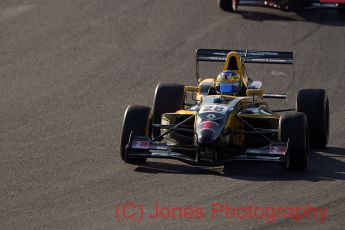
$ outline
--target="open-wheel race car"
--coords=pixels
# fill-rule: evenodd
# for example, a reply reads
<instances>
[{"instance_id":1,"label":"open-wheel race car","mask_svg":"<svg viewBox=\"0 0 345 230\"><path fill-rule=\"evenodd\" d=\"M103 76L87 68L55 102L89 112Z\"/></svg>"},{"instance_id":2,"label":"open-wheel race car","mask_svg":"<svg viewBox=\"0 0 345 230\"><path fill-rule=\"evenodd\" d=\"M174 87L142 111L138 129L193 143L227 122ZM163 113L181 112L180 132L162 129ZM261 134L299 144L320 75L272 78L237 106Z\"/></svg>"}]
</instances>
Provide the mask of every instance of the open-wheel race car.
<instances>
[{"instance_id":1,"label":"open-wheel race car","mask_svg":"<svg viewBox=\"0 0 345 230\"><path fill-rule=\"evenodd\" d=\"M287 94L268 94L263 92L262 82L249 79L244 63L293 64L293 52L265 51L231 50L198 49L196 53L196 68L197 86L187 86L180 84L159 83L156 89L152 108L147 106L129 105L124 115L122 130L120 151L122 160L128 163L143 163L148 158L162 158L179 160L192 165L209 166L219 166L235 161L259 161L280 163L284 169L299 170L305 170L308 164L309 146L322 148L327 145L329 133L329 103L325 89L303 89L298 92L296 109L271 110L265 98L287 99ZM200 61L209 62L225 62L223 72L216 77L200 78L199 73L199 65ZM187 102L187 95L192 103Z\"/></svg>"}]
</instances>

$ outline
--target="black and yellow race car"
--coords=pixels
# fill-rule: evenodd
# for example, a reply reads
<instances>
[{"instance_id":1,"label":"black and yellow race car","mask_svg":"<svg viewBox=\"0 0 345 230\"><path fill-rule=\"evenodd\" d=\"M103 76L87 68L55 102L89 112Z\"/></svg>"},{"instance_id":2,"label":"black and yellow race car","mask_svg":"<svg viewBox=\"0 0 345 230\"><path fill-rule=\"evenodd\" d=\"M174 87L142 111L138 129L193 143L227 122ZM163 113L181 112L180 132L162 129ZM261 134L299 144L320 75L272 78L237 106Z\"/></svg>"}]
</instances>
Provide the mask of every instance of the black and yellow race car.
<instances>
[{"instance_id":1,"label":"black and yellow race car","mask_svg":"<svg viewBox=\"0 0 345 230\"><path fill-rule=\"evenodd\" d=\"M129 105L124 115L122 130L120 151L122 160L128 163L143 163L148 158L162 158L179 160L192 165L209 166L219 166L235 161L259 161L280 163L284 169L299 170L305 170L308 164L309 145L313 147L325 147L328 141L329 131L329 104L326 91L322 89L303 89L298 92L297 109L272 110L265 99L270 98L286 99L287 95L268 94L263 92L261 82L249 79L244 63L293 64L293 52L265 51L231 50L198 49L196 53L196 66L197 86L187 86L179 84L169 84L159 83L156 89L152 108L147 106ZM213 62L224 62L224 70L230 70L235 72L240 76L243 86L241 93L234 95L225 95L218 92L215 85L215 78L200 78L199 73L199 65L200 61Z\"/></svg>"}]
</instances>

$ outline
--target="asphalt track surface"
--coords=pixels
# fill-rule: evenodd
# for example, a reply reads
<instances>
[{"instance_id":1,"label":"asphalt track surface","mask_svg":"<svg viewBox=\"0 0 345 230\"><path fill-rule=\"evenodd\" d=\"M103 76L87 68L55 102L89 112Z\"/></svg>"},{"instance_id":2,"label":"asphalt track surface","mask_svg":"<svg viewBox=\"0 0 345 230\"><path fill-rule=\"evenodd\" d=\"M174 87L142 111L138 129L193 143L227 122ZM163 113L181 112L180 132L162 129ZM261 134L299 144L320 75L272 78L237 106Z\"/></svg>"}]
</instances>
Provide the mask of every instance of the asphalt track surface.
<instances>
[{"instance_id":1,"label":"asphalt track surface","mask_svg":"<svg viewBox=\"0 0 345 230\"><path fill-rule=\"evenodd\" d=\"M231 229L290 229L294 228L343 229L345 222L345 131L344 110L345 74L345 17L339 16L335 10L308 10L297 14L259 7L241 7L238 14L222 12L213 0L105 0L101 1L87 0L0 0L0 150L0 217L1 229ZM331 122L330 142L325 150L312 150L310 166L306 172L283 172L279 165L242 163L230 165L225 171L222 167L212 168L199 168L168 160L151 160L145 165L138 166L125 164L120 160L119 141L123 112L128 104L151 105L156 84L160 82L177 82L195 85L194 70L195 61L194 52L197 47L296 51L295 75L274 66L252 66L252 78L263 80L267 92L287 92L290 96L289 104L293 107L298 89L314 87L326 88L330 100ZM309 205L328 210L325 220L321 225L316 219L299 221L281 218L270 224L263 219L227 219L219 214L211 218L211 205L217 201L235 207L250 205L261 207L293 207ZM156 202L162 207L201 207L206 211L203 220L178 217L174 219L149 218L148 213L153 212ZM120 223L114 218L117 204L132 201L143 206L145 214L141 224L122 218ZM137 211L128 209L130 215Z\"/></svg>"}]
</instances>

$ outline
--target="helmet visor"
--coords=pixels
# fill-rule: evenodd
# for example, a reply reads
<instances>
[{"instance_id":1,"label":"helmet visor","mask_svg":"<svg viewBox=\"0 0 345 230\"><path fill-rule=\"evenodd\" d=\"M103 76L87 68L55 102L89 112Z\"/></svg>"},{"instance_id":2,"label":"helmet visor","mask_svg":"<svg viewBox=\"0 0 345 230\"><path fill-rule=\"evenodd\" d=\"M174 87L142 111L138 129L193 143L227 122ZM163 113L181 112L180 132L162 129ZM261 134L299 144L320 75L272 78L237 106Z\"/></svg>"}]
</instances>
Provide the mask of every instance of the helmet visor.
<instances>
[{"instance_id":1,"label":"helmet visor","mask_svg":"<svg viewBox=\"0 0 345 230\"><path fill-rule=\"evenodd\" d=\"M227 83L220 83L219 88L220 93L234 93L238 91L240 87L240 83L238 82L231 83L225 82Z\"/></svg>"}]
</instances>

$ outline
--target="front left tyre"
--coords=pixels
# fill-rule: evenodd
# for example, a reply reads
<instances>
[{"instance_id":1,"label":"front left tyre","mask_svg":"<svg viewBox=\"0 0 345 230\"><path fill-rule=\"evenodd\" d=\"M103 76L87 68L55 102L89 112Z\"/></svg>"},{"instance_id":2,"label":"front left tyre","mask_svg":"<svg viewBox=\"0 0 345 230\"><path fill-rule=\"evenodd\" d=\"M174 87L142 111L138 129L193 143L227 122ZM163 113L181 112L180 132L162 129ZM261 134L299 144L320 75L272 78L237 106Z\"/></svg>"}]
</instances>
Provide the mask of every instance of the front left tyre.
<instances>
[{"instance_id":1,"label":"front left tyre","mask_svg":"<svg viewBox=\"0 0 345 230\"><path fill-rule=\"evenodd\" d=\"M151 108L146 106L134 105L129 105L126 110L124 115L122 127L121 142L120 147L121 159L127 163L142 163L146 161L146 158L140 157L141 158L134 157L130 157L126 156L126 146L128 143L131 132L136 135L145 136L150 136L151 122Z\"/></svg>"},{"instance_id":2,"label":"front left tyre","mask_svg":"<svg viewBox=\"0 0 345 230\"><path fill-rule=\"evenodd\" d=\"M283 168L289 170L306 170L309 160L309 153L308 130L308 126L307 119L304 113L296 112L287 112L281 116L279 123L279 140L283 142L288 142L288 150L285 156L284 162L282 165Z\"/></svg>"}]
</instances>

